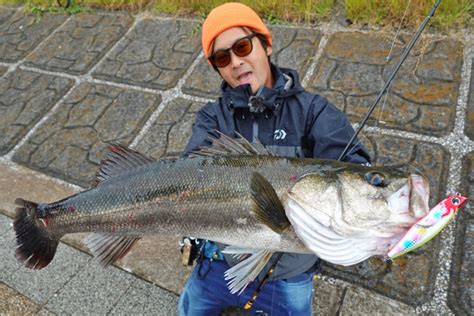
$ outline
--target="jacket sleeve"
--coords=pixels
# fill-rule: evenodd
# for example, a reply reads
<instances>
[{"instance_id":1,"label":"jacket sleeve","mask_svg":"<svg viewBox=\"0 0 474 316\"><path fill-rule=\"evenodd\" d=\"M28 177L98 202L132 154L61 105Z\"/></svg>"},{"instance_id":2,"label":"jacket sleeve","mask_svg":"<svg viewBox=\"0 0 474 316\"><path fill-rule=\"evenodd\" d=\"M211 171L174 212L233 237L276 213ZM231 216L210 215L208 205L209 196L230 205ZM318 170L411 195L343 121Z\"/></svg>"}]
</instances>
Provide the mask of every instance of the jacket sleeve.
<instances>
[{"instance_id":1,"label":"jacket sleeve","mask_svg":"<svg viewBox=\"0 0 474 316\"><path fill-rule=\"evenodd\" d=\"M196 115L195 121L193 127L192 134L182 154L182 157L186 157L192 152L197 150L201 147L206 147L211 145L210 137L218 138L216 131L218 128L218 122L217 117L214 113L212 103L208 103L207 105L200 109Z\"/></svg>"},{"instance_id":2,"label":"jacket sleeve","mask_svg":"<svg viewBox=\"0 0 474 316\"><path fill-rule=\"evenodd\" d=\"M313 153L313 157L327 159L333 159L337 160L354 133L353 129L345 114L325 99L317 95L315 101L315 115L312 121L312 126L310 127L309 138L314 142ZM356 138L352 143L356 145L350 147L348 152L342 161L363 164L370 163L370 157L367 151Z\"/></svg>"}]
</instances>

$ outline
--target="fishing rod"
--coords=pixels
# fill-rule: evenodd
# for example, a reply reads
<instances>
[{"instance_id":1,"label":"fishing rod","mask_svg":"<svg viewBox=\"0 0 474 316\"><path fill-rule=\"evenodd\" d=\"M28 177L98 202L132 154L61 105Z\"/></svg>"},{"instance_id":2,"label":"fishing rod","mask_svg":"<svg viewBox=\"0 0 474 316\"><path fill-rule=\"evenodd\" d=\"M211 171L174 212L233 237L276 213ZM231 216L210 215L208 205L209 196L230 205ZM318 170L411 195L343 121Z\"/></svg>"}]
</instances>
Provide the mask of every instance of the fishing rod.
<instances>
[{"instance_id":1,"label":"fishing rod","mask_svg":"<svg viewBox=\"0 0 474 316\"><path fill-rule=\"evenodd\" d=\"M405 49L398 64L396 66L392 73L374 102L371 106L354 134L347 144L345 148L339 157L338 162L342 160L348 152L349 148L360 132L365 125L372 113L384 94L387 90L401 66L404 62L408 56L411 50L425 28L431 18L440 4L442 0L437 0L428 15L427 15L415 34L414 35Z\"/></svg>"}]
</instances>

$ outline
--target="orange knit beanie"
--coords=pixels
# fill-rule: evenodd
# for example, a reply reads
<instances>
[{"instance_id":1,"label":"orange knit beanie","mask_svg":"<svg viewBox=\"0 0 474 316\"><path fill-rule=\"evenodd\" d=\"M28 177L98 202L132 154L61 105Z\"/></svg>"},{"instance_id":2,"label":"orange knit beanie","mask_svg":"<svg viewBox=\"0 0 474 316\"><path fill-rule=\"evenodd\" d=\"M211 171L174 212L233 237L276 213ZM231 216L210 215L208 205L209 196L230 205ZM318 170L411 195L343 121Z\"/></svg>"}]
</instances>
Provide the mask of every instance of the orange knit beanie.
<instances>
[{"instance_id":1,"label":"orange knit beanie","mask_svg":"<svg viewBox=\"0 0 474 316\"><path fill-rule=\"evenodd\" d=\"M241 26L248 27L265 36L266 39L269 46L272 46L272 37L270 32L261 19L251 8L241 3L229 2L214 8L208 15L202 26L202 45L205 56L209 57L211 53L211 49L213 41L219 34L228 29L234 27L239 27Z\"/></svg>"}]
</instances>

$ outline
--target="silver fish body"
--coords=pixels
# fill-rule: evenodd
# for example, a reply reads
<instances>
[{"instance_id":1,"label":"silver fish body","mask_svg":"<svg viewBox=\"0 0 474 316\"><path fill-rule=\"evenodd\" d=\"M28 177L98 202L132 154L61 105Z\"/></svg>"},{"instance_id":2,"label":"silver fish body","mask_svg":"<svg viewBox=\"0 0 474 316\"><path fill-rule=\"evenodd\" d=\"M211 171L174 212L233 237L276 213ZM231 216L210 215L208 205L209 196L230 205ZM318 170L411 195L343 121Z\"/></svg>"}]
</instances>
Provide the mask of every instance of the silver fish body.
<instances>
[{"instance_id":1,"label":"silver fish body","mask_svg":"<svg viewBox=\"0 0 474 316\"><path fill-rule=\"evenodd\" d=\"M228 252L236 254L255 253L226 272L232 292L241 291L259 273L274 251L313 253L330 262L343 265L355 264L373 255L386 254L387 249L414 223L428 212L429 185L425 177L392 168L369 167L330 160L304 159L242 154L201 156L171 161L155 161L138 153L120 146L112 146L98 173L98 185L90 189L52 204L38 204L20 199L16 201L18 205L14 226L18 246L15 256L28 267L40 269L48 265L54 256L59 239L62 235L78 232L92 232L86 244L103 265L108 265L125 255L142 236L152 234L175 236L193 236L230 245ZM230 141L231 146L238 149L240 145Z\"/></svg>"},{"instance_id":2,"label":"silver fish body","mask_svg":"<svg viewBox=\"0 0 474 316\"><path fill-rule=\"evenodd\" d=\"M77 232L97 232L140 237L144 235L153 234L180 236L194 236L230 244L254 248L266 248L276 250L296 252L308 252L305 246L289 231L279 235L257 219L252 212L254 207L250 189L250 180L254 172L258 172L270 182L278 194L282 199L306 166L300 160L263 156L242 156L238 157L224 156L222 157L198 157L190 159L181 159L171 162L156 162L145 165L109 179L94 188L53 204L39 206L48 214L43 220L46 224L45 229L56 236Z\"/></svg>"}]
</instances>

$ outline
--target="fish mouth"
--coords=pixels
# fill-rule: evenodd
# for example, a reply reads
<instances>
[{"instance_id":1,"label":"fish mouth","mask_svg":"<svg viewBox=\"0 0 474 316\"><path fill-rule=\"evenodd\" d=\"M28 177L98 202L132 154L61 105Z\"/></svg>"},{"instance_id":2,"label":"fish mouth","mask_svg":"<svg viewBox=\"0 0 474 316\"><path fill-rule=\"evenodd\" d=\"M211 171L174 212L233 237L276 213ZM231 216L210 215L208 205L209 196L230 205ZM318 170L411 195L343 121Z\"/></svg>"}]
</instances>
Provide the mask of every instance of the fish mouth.
<instances>
[{"instance_id":1,"label":"fish mouth","mask_svg":"<svg viewBox=\"0 0 474 316\"><path fill-rule=\"evenodd\" d=\"M396 214L405 214L410 218L410 222L418 219L426 215L429 211L429 198L430 192L429 181L425 176L418 174L410 174L407 180L407 183L394 193L388 198L389 208Z\"/></svg>"}]
</instances>

